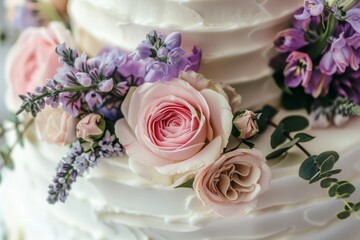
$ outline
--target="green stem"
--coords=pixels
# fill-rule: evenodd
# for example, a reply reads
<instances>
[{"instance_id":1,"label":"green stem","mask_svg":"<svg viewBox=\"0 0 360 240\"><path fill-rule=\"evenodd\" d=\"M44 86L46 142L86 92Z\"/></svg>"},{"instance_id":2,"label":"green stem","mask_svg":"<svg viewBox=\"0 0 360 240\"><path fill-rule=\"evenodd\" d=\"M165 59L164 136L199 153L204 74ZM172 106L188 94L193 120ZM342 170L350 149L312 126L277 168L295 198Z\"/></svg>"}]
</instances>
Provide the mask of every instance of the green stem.
<instances>
[{"instance_id":1,"label":"green stem","mask_svg":"<svg viewBox=\"0 0 360 240\"><path fill-rule=\"evenodd\" d=\"M310 152L308 151L299 143L294 144L305 154L309 157L313 156L311 155L313 154L308 153ZM294 139L294 138L291 137L289 133L284 133L285 136L291 141L295 140ZM278 126L278 125L271 121L268 123L275 128L279 127Z\"/></svg>"},{"instance_id":2,"label":"green stem","mask_svg":"<svg viewBox=\"0 0 360 240\"><path fill-rule=\"evenodd\" d=\"M340 199L344 202L345 206L347 206L355 216L356 218L356 219L360 220L360 215L355 211L354 210L350 205L348 201L347 201L343 198Z\"/></svg>"},{"instance_id":3,"label":"green stem","mask_svg":"<svg viewBox=\"0 0 360 240\"><path fill-rule=\"evenodd\" d=\"M309 55L312 60L314 60L318 58L326 47L327 46L329 37L332 35L335 29L337 21L336 17L332 14L329 14L329 15L326 28L324 33L321 34L318 41L309 52Z\"/></svg>"}]
</instances>

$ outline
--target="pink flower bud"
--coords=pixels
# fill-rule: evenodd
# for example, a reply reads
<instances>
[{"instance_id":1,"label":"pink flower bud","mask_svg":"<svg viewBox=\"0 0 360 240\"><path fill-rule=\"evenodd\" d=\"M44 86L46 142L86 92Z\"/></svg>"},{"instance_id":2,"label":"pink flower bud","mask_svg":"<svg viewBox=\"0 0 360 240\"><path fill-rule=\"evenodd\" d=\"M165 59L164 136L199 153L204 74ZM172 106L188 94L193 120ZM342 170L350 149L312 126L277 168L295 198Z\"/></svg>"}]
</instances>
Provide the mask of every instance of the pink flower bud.
<instances>
[{"instance_id":1,"label":"pink flower bud","mask_svg":"<svg viewBox=\"0 0 360 240\"><path fill-rule=\"evenodd\" d=\"M77 131L77 137L82 139L88 142L93 143L93 141L98 139L101 138L104 132L106 123L104 119L100 115L92 113L90 113L80 120L76 127Z\"/></svg>"},{"instance_id":2,"label":"pink flower bud","mask_svg":"<svg viewBox=\"0 0 360 240\"><path fill-rule=\"evenodd\" d=\"M245 112L237 116L233 121L233 123L236 128L240 133L239 137L237 138L244 139L248 139L254 136L258 133L259 130L257 125L256 118L257 118L255 113L251 111L246 110Z\"/></svg>"}]
</instances>

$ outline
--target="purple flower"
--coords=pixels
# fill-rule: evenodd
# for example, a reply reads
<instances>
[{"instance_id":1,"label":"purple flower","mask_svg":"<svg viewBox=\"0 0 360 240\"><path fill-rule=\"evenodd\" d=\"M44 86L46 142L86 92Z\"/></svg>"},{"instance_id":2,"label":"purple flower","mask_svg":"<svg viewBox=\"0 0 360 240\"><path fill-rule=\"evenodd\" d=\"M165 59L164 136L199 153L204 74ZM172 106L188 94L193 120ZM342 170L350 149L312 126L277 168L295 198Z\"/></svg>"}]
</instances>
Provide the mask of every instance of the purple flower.
<instances>
[{"instance_id":1,"label":"purple flower","mask_svg":"<svg viewBox=\"0 0 360 240\"><path fill-rule=\"evenodd\" d=\"M276 48L278 52L291 52L303 47L307 45L308 44L305 40L304 36L304 32L302 30L294 28L290 28L282 31L278 33L276 39L274 43Z\"/></svg>"},{"instance_id":2,"label":"purple flower","mask_svg":"<svg viewBox=\"0 0 360 240\"><path fill-rule=\"evenodd\" d=\"M302 20L310 18L312 16L317 16L321 15L324 9L324 6L321 0L305 0L304 5L304 9L302 13L302 14L297 15L293 16L298 20Z\"/></svg>"},{"instance_id":3,"label":"purple flower","mask_svg":"<svg viewBox=\"0 0 360 240\"><path fill-rule=\"evenodd\" d=\"M123 81L118 83L114 86L114 91L117 95L121 96L125 96L129 88L128 82L127 81Z\"/></svg>"},{"instance_id":4,"label":"purple flower","mask_svg":"<svg viewBox=\"0 0 360 240\"><path fill-rule=\"evenodd\" d=\"M173 78L173 77L170 71L169 67L170 66L165 63L157 61L155 61L147 65L146 69L147 73L145 77L145 82L153 82L160 81L165 82Z\"/></svg>"},{"instance_id":5,"label":"purple flower","mask_svg":"<svg viewBox=\"0 0 360 240\"><path fill-rule=\"evenodd\" d=\"M322 73L329 75L334 75L337 71L340 73L344 73L347 67L350 66L354 70L359 70L360 57L358 53L354 52L352 48L349 45L344 37L344 33L341 33L339 37L332 42L329 52L326 52L320 61L320 69Z\"/></svg>"},{"instance_id":6,"label":"purple flower","mask_svg":"<svg viewBox=\"0 0 360 240\"><path fill-rule=\"evenodd\" d=\"M176 48L180 47L182 39L182 37L181 33L177 32L173 32L166 37L164 41L164 44L167 49L172 50Z\"/></svg>"},{"instance_id":7,"label":"purple flower","mask_svg":"<svg viewBox=\"0 0 360 240\"><path fill-rule=\"evenodd\" d=\"M168 55L169 51L170 50L164 47L161 47L157 52L158 57L166 57Z\"/></svg>"},{"instance_id":8,"label":"purple flower","mask_svg":"<svg viewBox=\"0 0 360 240\"><path fill-rule=\"evenodd\" d=\"M59 99L62 104L64 111L68 112L72 117L76 117L80 114L79 113L81 107L81 103L80 100L73 100L72 97L73 97L72 93L68 92L65 92L60 94Z\"/></svg>"},{"instance_id":9,"label":"purple flower","mask_svg":"<svg viewBox=\"0 0 360 240\"><path fill-rule=\"evenodd\" d=\"M309 81L304 81L302 84L305 90L305 92L311 94L314 98L318 98L321 95L326 95L328 92L330 83L332 79L331 76L323 74L318 68L312 73L311 79L310 77Z\"/></svg>"},{"instance_id":10,"label":"purple flower","mask_svg":"<svg viewBox=\"0 0 360 240\"><path fill-rule=\"evenodd\" d=\"M106 80L105 80L99 83L98 88L100 92L109 92L113 89L114 83L113 79L108 79Z\"/></svg>"},{"instance_id":11,"label":"purple flower","mask_svg":"<svg viewBox=\"0 0 360 240\"><path fill-rule=\"evenodd\" d=\"M86 72L88 71L87 62L87 55L84 53L82 53L81 56L80 56L76 58L74 63L74 67L81 71Z\"/></svg>"},{"instance_id":12,"label":"purple flower","mask_svg":"<svg viewBox=\"0 0 360 240\"><path fill-rule=\"evenodd\" d=\"M92 82L92 80L90 76L89 75L89 74L83 72L79 72L75 74L76 77L78 81L82 86L87 87L91 86Z\"/></svg>"},{"instance_id":13,"label":"purple flower","mask_svg":"<svg viewBox=\"0 0 360 240\"><path fill-rule=\"evenodd\" d=\"M187 57L184 57L185 52L181 47L180 49L179 47L172 50L171 51L168 55L169 61L172 66L171 67L171 74L175 77L177 77L178 76L180 71L184 70L189 64L189 61Z\"/></svg>"},{"instance_id":14,"label":"purple flower","mask_svg":"<svg viewBox=\"0 0 360 240\"><path fill-rule=\"evenodd\" d=\"M34 6L27 3L26 4L18 5L15 9L15 11L13 23L16 28L20 30L23 30L29 27L40 26L41 26L41 19L35 15L33 9L31 9L31 6Z\"/></svg>"},{"instance_id":15,"label":"purple flower","mask_svg":"<svg viewBox=\"0 0 360 240\"><path fill-rule=\"evenodd\" d=\"M144 60L151 56L152 52L151 52L149 44L145 41L144 41L138 45L133 53L128 56L133 59L135 61Z\"/></svg>"},{"instance_id":16,"label":"purple flower","mask_svg":"<svg viewBox=\"0 0 360 240\"><path fill-rule=\"evenodd\" d=\"M199 70L200 66L201 58L202 58L202 54L201 50L198 49L194 46L192 50L192 55L188 56L189 64L184 70L185 71L193 71L197 72Z\"/></svg>"},{"instance_id":17,"label":"purple flower","mask_svg":"<svg viewBox=\"0 0 360 240\"><path fill-rule=\"evenodd\" d=\"M360 8L354 8L347 11L345 21L347 21L353 28L356 32L360 33Z\"/></svg>"},{"instance_id":18,"label":"purple flower","mask_svg":"<svg viewBox=\"0 0 360 240\"><path fill-rule=\"evenodd\" d=\"M354 71L350 69L345 72L345 73L333 76L334 80L331 86L332 95L345 97L353 100L355 103L360 104L360 71Z\"/></svg>"},{"instance_id":19,"label":"purple flower","mask_svg":"<svg viewBox=\"0 0 360 240\"><path fill-rule=\"evenodd\" d=\"M300 52L295 51L290 54L286 60L287 64L288 63L284 70L285 82L285 84L289 87L295 87L299 86L302 82L306 82L310 81L313 66L312 61L308 55L308 54Z\"/></svg>"},{"instance_id":20,"label":"purple flower","mask_svg":"<svg viewBox=\"0 0 360 240\"><path fill-rule=\"evenodd\" d=\"M91 109L95 109L93 108L100 107L103 103L103 99L99 93L93 90L86 93L85 98L85 100L90 108Z\"/></svg>"}]
</instances>

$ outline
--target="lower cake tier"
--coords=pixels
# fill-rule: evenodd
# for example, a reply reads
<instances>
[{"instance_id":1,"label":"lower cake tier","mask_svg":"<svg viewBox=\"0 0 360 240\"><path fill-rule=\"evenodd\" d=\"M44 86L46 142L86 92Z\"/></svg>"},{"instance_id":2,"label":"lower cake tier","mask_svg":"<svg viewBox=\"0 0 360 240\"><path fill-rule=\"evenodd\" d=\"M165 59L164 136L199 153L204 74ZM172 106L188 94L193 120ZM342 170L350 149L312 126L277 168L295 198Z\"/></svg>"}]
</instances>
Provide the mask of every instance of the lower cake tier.
<instances>
[{"instance_id":1,"label":"lower cake tier","mask_svg":"<svg viewBox=\"0 0 360 240\"><path fill-rule=\"evenodd\" d=\"M272 179L270 189L260 196L256 209L246 216L235 218L220 218L203 205L192 189L171 189L151 184L133 174L128 166L126 157L103 160L100 165L84 178L78 180L65 204L50 205L46 202L47 190L57 163L67 149L55 148L38 141L35 135L30 135L24 149L15 150L16 167L14 173L8 173L0 188L2 209L9 240L34 239L58 240L83 239L111 240L115 239L132 240L138 239L169 240L183 239L200 240L270 239L277 240L281 239L304 240L312 239L321 240L338 239L357 240L360 233L359 221L353 216L346 220L336 220L336 215L343 207L343 201L327 197L327 189L321 189L318 183L312 185L298 177L299 164L307 157L298 149L294 147L281 161L271 162ZM310 153L315 154L328 150L338 151L341 156L335 167L343 169L337 178L351 181L360 190L360 147L360 135L353 132L360 129L360 119L353 119L346 127L307 131L317 138L311 142L302 144ZM256 146L265 155L271 152L270 135L273 129L270 129L256 140ZM278 117L282 117L290 113L282 110ZM359 190L352 195L359 200Z\"/></svg>"}]
</instances>

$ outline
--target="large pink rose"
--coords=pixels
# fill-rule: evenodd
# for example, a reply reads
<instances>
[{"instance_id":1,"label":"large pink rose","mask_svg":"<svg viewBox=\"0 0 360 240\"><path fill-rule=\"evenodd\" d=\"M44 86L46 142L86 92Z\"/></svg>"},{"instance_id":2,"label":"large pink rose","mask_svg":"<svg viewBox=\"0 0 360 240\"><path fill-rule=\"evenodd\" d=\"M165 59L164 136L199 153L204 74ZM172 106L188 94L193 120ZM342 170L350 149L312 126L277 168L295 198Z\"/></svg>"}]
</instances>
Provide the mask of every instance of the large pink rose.
<instances>
[{"instance_id":1,"label":"large pink rose","mask_svg":"<svg viewBox=\"0 0 360 240\"><path fill-rule=\"evenodd\" d=\"M42 139L51 144L66 145L71 143L76 140L76 127L78 120L72 117L66 112L61 109L63 108L57 108L55 109L47 105L37 116L35 120L36 125Z\"/></svg>"},{"instance_id":2,"label":"large pink rose","mask_svg":"<svg viewBox=\"0 0 360 240\"><path fill-rule=\"evenodd\" d=\"M215 161L227 144L230 135L233 115L227 98L223 95L214 90L199 86L193 86L188 82L182 79L174 79L168 82L145 83L139 87L130 89L122 105L122 111L125 118L118 121L115 126L116 134L120 142L126 149L132 170L143 177L152 178L149 167L155 167L158 173L166 175L182 174L199 168Z\"/></svg>"},{"instance_id":3,"label":"large pink rose","mask_svg":"<svg viewBox=\"0 0 360 240\"><path fill-rule=\"evenodd\" d=\"M268 189L271 176L269 167L266 165L265 160L261 153L258 150L238 149L223 155L219 160L200 170L195 177L193 186L199 198L216 213L221 216L228 217L233 217L248 214L256 205L258 196Z\"/></svg>"},{"instance_id":4,"label":"large pink rose","mask_svg":"<svg viewBox=\"0 0 360 240\"><path fill-rule=\"evenodd\" d=\"M7 57L5 65L5 74L10 87L9 98L11 105L15 102L16 108L21 104L18 94L25 94L28 92L33 92L37 86L41 86L45 84L48 79L53 78L57 71L56 70L60 65L57 54L55 52L55 47L59 44L64 42L69 46L74 47L74 42L70 33L60 22L52 22L46 27L36 27L25 30L11 49Z\"/></svg>"}]
</instances>

